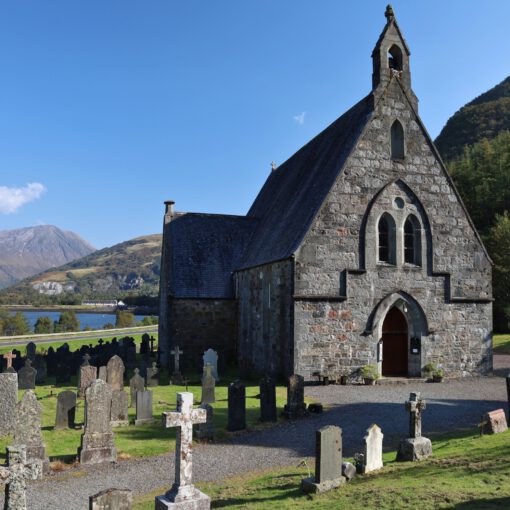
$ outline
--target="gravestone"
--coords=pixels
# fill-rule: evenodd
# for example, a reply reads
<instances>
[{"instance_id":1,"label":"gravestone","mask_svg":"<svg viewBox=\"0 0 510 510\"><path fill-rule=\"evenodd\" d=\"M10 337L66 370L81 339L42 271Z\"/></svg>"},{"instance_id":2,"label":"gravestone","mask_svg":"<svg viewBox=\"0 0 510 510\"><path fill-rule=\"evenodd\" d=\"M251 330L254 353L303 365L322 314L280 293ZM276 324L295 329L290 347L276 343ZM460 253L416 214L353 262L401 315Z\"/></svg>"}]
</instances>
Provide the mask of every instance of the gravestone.
<instances>
[{"instance_id":1,"label":"gravestone","mask_svg":"<svg viewBox=\"0 0 510 510\"><path fill-rule=\"evenodd\" d=\"M46 455L41 430L41 418L42 408L33 390L27 390L24 394L21 400L16 406L16 413L14 431L13 436L15 444L21 444L26 446L27 462L40 462L45 473L49 467L49 461Z\"/></svg>"},{"instance_id":2,"label":"gravestone","mask_svg":"<svg viewBox=\"0 0 510 510\"><path fill-rule=\"evenodd\" d=\"M140 349L139 351L141 355L145 355L150 353L150 348L149 335L146 333L144 333L141 340Z\"/></svg>"},{"instance_id":3,"label":"gravestone","mask_svg":"<svg viewBox=\"0 0 510 510\"><path fill-rule=\"evenodd\" d=\"M128 394L123 390L112 390L112 398L110 414L110 418L111 426L114 427L129 426L128 409Z\"/></svg>"},{"instance_id":4,"label":"gravestone","mask_svg":"<svg viewBox=\"0 0 510 510\"><path fill-rule=\"evenodd\" d=\"M214 438L213 408L210 404L208 404L201 404L198 408L206 410L206 421L198 424L197 431L197 438L201 440L212 441Z\"/></svg>"},{"instance_id":5,"label":"gravestone","mask_svg":"<svg viewBox=\"0 0 510 510\"><path fill-rule=\"evenodd\" d=\"M228 390L228 419L227 430L232 431L244 430L246 427L246 389L244 384L241 381L237 380L229 385Z\"/></svg>"},{"instance_id":6,"label":"gravestone","mask_svg":"<svg viewBox=\"0 0 510 510\"><path fill-rule=\"evenodd\" d=\"M306 478L301 481L301 489L306 493L322 493L336 488L345 483L345 479L342 475L342 429L336 426L327 426L316 431L315 477L310 478Z\"/></svg>"},{"instance_id":7,"label":"gravestone","mask_svg":"<svg viewBox=\"0 0 510 510\"><path fill-rule=\"evenodd\" d=\"M410 413L409 430L409 438L404 439L400 442L397 454L396 461L418 461L428 458L432 453L432 445L430 439L421 436L421 431L422 413L426 406L426 401L421 398L419 392L409 394L410 398L405 404L405 408Z\"/></svg>"},{"instance_id":8,"label":"gravestone","mask_svg":"<svg viewBox=\"0 0 510 510\"><path fill-rule=\"evenodd\" d=\"M171 488L166 494L156 497L155 510L210 510L210 498L192 485L192 446L193 424L198 424L206 421L206 411L202 409L193 409L193 394L188 392L179 392L177 396L177 412L169 412L162 414L166 428L177 427L175 457L175 481Z\"/></svg>"},{"instance_id":9,"label":"gravestone","mask_svg":"<svg viewBox=\"0 0 510 510\"><path fill-rule=\"evenodd\" d=\"M363 455L362 474L381 469L383 466L382 451L384 434L383 436L381 429L375 423L369 428L367 430L367 434L364 438L364 450Z\"/></svg>"},{"instance_id":10,"label":"gravestone","mask_svg":"<svg viewBox=\"0 0 510 510\"><path fill-rule=\"evenodd\" d=\"M32 366L31 360L28 357L25 362L25 366L19 370L18 375L18 389L35 389L36 371Z\"/></svg>"},{"instance_id":11,"label":"gravestone","mask_svg":"<svg viewBox=\"0 0 510 510\"><path fill-rule=\"evenodd\" d=\"M75 391L66 390L59 393L57 400L57 405L56 414L55 429L61 429L74 428L75 426L76 403L77 397Z\"/></svg>"},{"instance_id":12,"label":"gravestone","mask_svg":"<svg viewBox=\"0 0 510 510\"><path fill-rule=\"evenodd\" d=\"M276 394L276 390L275 381L270 377L263 377L260 382L260 422L277 422Z\"/></svg>"},{"instance_id":13,"label":"gravestone","mask_svg":"<svg viewBox=\"0 0 510 510\"><path fill-rule=\"evenodd\" d=\"M212 366L212 374L216 381L218 382L219 380L217 367L218 363L218 355L216 351L212 349L209 349L204 353L203 358L203 362L204 370L206 369L205 368L208 364Z\"/></svg>"},{"instance_id":14,"label":"gravestone","mask_svg":"<svg viewBox=\"0 0 510 510\"><path fill-rule=\"evenodd\" d=\"M115 355L108 361L107 366L107 383L111 386L112 390L119 390L123 389L124 383L124 373L125 369L124 364L122 360L119 356Z\"/></svg>"},{"instance_id":15,"label":"gravestone","mask_svg":"<svg viewBox=\"0 0 510 510\"><path fill-rule=\"evenodd\" d=\"M201 404L210 404L215 402L215 379L212 374L212 366L207 364L204 368L204 373L202 379L202 389Z\"/></svg>"},{"instance_id":16,"label":"gravestone","mask_svg":"<svg viewBox=\"0 0 510 510\"><path fill-rule=\"evenodd\" d=\"M136 415L135 424L136 426L154 422L153 409L153 396L152 391L148 390L142 390L136 392Z\"/></svg>"},{"instance_id":17,"label":"gravestone","mask_svg":"<svg viewBox=\"0 0 510 510\"><path fill-rule=\"evenodd\" d=\"M174 368L173 373L171 378L172 384L177 385L183 385L183 377L180 370L180 357L183 353L179 346L175 346L175 348L170 351L170 354L174 356Z\"/></svg>"},{"instance_id":18,"label":"gravestone","mask_svg":"<svg viewBox=\"0 0 510 510\"><path fill-rule=\"evenodd\" d=\"M11 368L13 365L13 359L15 359L17 358L16 354L14 354L11 350L11 352L4 354L3 357L6 361L6 368Z\"/></svg>"},{"instance_id":19,"label":"gravestone","mask_svg":"<svg viewBox=\"0 0 510 510\"><path fill-rule=\"evenodd\" d=\"M21 369L24 364L24 361L20 351L16 349L13 349L12 352L15 356L13 358L12 366L16 372L17 372Z\"/></svg>"},{"instance_id":20,"label":"gravestone","mask_svg":"<svg viewBox=\"0 0 510 510\"><path fill-rule=\"evenodd\" d=\"M135 367L135 373L130 380L130 407L135 406L136 402L136 392L145 390L145 382L143 378L139 374L139 369Z\"/></svg>"},{"instance_id":21,"label":"gravestone","mask_svg":"<svg viewBox=\"0 0 510 510\"><path fill-rule=\"evenodd\" d=\"M97 378L102 380L106 382L107 380L107 367L105 366L100 366L98 370L98 376Z\"/></svg>"},{"instance_id":22,"label":"gravestone","mask_svg":"<svg viewBox=\"0 0 510 510\"><path fill-rule=\"evenodd\" d=\"M5 373L0 373L0 435L4 436L11 433L14 430L16 406L18 401L18 375L15 373Z\"/></svg>"},{"instance_id":23,"label":"gravestone","mask_svg":"<svg viewBox=\"0 0 510 510\"><path fill-rule=\"evenodd\" d=\"M147 369L147 375L146 379L147 383L146 382L147 387L154 387L159 385L159 369L157 368L157 364L156 362L152 362L152 367Z\"/></svg>"},{"instance_id":24,"label":"gravestone","mask_svg":"<svg viewBox=\"0 0 510 510\"><path fill-rule=\"evenodd\" d=\"M154 348L155 338L152 336L151 335L149 340L150 344L150 351L152 357L154 353Z\"/></svg>"},{"instance_id":25,"label":"gravestone","mask_svg":"<svg viewBox=\"0 0 510 510\"><path fill-rule=\"evenodd\" d=\"M26 355L27 359L29 359L33 362L35 359L36 354L36 350L37 348L35 343L33 342L29 342L26 346Z\"/></svg>"},{"instance_id":26,"label":"gravestone","mask_svg":"<svg viewBox=\"0 0 510 510\"><path fill-rule=\"evenodd\" d=\"M83 362L79 369L78 378L78 397L82 398L84 397L86 388L93 382L97 379L97 368L89 364L90 357L87 352L83 357Z\"/></svg>"},{"instance_id":27,"label":"gravestone","mask_svg":"<svg viewBox=\"0 0 510 510\"><path fill-rule=\"evenodd\" d=\"M107 489L89 498L89 510L131 510L133 502L133 495L131 490L125 489Z\"/></svg>"},{"instance_id":28,"label":"gravestone","mask_svg":"<svg viewBox=\"0 0 510 510\"><path fill-rule=\"evenodd\" d=\"M117 457L113 434L110 422L110 415L112 396L113 391L110 385L98 379L87 388L85 394L85 427L84 432L81 438L81 444L78 452L81 464L95 464L105 462L115 462Z\"/></svg>"},{"instance_id":29,"label":"gravestone","mask_svg":"<svg viewBox=\"0 0 510 510\"><path fill-rule=\"evenodd\" d=\"M64 384L70 382L71 376L71 367L66 363L62 363L64 364L58 364L55 371L56 381L57 384Z\"/></svg>"},{"instance_id":30,"label":"gravestone","mask_svg":"<svg viewBox=\"0 0 510 510\"><path fill-rule=\"evenodd\" d=\"M483 424L483 428L482 430L484 434L495 434L505 432L508 428L505 413L503 409L499 409L489 412L484 415Z\"/></svg>"},{"instance_id":31,"label":"gravestone","mask_svg":"<svg viewBox=\"0 0 510 510\"><path fill-rule=\"evenodd\" d=\"M5 486L4 510L28 510L26 492L28 480L36 480L42 476L42 466L40 462L31 462L27 461L26 445L13 445L7 447L7 466L0 466L0 480Z\"/></svg>"},{"instance_id":32,"label":"gravestone","mask_svg":"<svg viewBox=\"0 0 510 510\"><path fill-rule=\"evenodd\" d=\"M284 407L284 416L289 419L294 419L306 416L307 412L306 406L304 402L304 378L300 375L294 374L288 378L287 393L287 403Z\"/></svg>"},{"instance_id":33,"label":"gravestone","mask_svg":"<svg viewBox=\"0 0 510 510\"><path fill-rule=\"evenodd\" d=\"M506 377L507 398L508 402L508 406L509 420L510 418L510 375L509 373Z\"/></svg>"},{"instance_id":34,"label":"gravestone","mask_svg":"<svg viewBox=\"0 0 510 510\"><path fill-rule=\"evenodd\" d=\"M126 361L126 366L129 368L134 368L136 365L136 344L133 338L128 338L124 344L124 349Z\"/></svg>"},{"instance_id":35,"label":"gravestone","mask_svg":"<svg viewBox=\"0 0 510 510\"><path fill-rule=\"evenodd\" d=\"M44 384L46 380L47 374L47 365L44 356L40 354L36 354L34 362L34 368L36 371L36 375L35 384Z\"/></svg>"},{"instance_id":36,"label":"gravestone","mask_svg":"<svg viewBox=\"0 0 510 510\"><path fill-rule=\"evenodd\" d=\"M48 350L46 357L47 367L47 374L50 376L55 376L56 372L57 362L57 358L54 347L49 347Z\"/></svg>"}]
</instances>

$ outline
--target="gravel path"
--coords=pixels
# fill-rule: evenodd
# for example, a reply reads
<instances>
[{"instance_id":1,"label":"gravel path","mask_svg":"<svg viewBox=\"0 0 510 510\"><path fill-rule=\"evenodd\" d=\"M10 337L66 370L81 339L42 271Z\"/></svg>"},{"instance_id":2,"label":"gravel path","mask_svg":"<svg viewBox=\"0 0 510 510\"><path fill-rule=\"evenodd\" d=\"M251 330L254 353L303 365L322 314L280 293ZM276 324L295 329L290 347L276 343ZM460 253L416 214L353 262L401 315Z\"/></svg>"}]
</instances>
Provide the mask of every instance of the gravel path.
<instances>
[{"instance_id":1,"label":"gravel path","mask_svg":"<svg viewBox=\"0 0 510 510\"><path fill-rule=\"evenodd\" d=\"M399 438L407 434L408 420L403 404L411 391L421 391L428 404L423 416L423 433L427 434L467 428L474 430L483 412L500 407L507 409L506 386L501 376L510 372L510 356L495 356L495 377L449 381L442 384L412 383L399 385L307 387L306 395L322 402L329 407L327 412L298 421L284 423L273 428L251 433L239 434L222 444L197 445L194 451L194 481L212 481L264 468L297 464L299 460L314 453L314 435L316 428L332 423L343 428L344 453L349 456L360 449L365 430L374 422L380 425L385 435L385 449L395 448ZM145 494L162 487L169 487L173 480L173 454L121 462L114 465L78 468L63 473L51 474L41 481L30 483L28 496L29 510L84 510L88 508L88 496L110 487L130 488L137 494Z\"/></svg>"}]
</instances>

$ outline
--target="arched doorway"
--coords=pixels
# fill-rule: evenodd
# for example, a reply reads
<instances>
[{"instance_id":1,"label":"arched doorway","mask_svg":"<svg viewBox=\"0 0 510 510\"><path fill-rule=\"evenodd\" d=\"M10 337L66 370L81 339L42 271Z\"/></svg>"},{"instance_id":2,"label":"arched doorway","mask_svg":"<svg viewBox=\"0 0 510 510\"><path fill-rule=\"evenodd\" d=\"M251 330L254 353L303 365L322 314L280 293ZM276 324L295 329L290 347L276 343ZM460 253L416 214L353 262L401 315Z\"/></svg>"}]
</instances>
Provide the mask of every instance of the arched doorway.
<instances>
[{"instance_id":1,"label":"arched doorway","mask_svg":"<svg viewBox=\"0 0 510 510\"><path fill-rule=\"evenodd\" d=\"M408 376L408 325L405 315L396 307L392 307L388 312L384 320L382 327L382 376Z\"/></svg>"}]
</instances>

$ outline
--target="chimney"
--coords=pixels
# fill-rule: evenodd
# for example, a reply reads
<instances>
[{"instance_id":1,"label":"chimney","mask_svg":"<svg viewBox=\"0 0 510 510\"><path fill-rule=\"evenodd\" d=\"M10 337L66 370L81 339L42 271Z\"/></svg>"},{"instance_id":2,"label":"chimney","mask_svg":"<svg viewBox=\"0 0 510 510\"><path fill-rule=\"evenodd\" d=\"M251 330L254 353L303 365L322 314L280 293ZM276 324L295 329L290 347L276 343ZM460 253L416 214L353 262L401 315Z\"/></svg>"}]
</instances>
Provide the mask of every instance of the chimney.
<instances>
[{"instance_id":1,"label":"chimney","mask_svg":"<svg viewBox=\"0 0 510 510\"><path fill-rule=\"evenodd\" d=\"M175 201L169 200L164 202L165 206L165 210L164 223L166 224L170 222L173 218L174 214L174 207Z\"/></svg>"}]
</instances>

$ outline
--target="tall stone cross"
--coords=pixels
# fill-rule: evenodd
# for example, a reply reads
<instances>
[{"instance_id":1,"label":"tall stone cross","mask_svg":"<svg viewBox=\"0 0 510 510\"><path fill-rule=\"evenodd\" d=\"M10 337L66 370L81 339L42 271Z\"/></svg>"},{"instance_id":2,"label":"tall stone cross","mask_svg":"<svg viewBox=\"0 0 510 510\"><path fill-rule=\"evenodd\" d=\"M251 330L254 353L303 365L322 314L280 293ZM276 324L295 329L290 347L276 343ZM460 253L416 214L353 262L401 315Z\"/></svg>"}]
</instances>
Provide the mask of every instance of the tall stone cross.
<instances>
[{"instance_id":1,"label":"tall stone cross","mask_svg":"<svg viewBox=\"0 0 510 510\"><path fill-rule=\"evenodd\" d=\"M3 355L3 358L7 360L7 368L11 368L12 366L12 360L16 358L17 357L12 351Z\"/></svg>"},{"instance_id":2,"label":"tall stone cross","mask_svg":"<svg viewBox=\"0 0 510 510\"><path fill-rule=\"evenodd\" d=\"M154 352L154 348L155 338L152 336L151 335L149 339L150 345L150 350L152 354Z\"/></svg>"},{"instance_id":3,"label":"tall stone cross","mask_svg":"<svg viewBox=\"0 0 510 510\"><path fill-rule=\"evenodd\" d=\"M410 438L417 438L421 437L422 412L426 407L426 401L421 398L419 392L411 393L410 396L409 401L406 401L405 406L406 410L410 413Z\"/></svg>"},{"instance_id":4,"label":"tall stone cross","mask_svg":"<svg viewBox=\"0 0 510 510\"><path fill-rule=\"evenodd\" d=\"M35 480L41 477L42 471L42 463L39 462L27 463L26 456L26 445L15 445L7 447L7 467L0 465L0 482L7 485L5 503L4 509L9 510L27 510L26 493L27 480Z\"/></svg>"},{"instance_id":5,"label":"tall stone cross","mask_svg":"<svg viewBox=\"0 0 510 510\"><path fill-rule=\"evenodd\" d=\"M174 372L176 373L180 372L180 366L179 359L183 352L184 351L180 350L179 346L177 346L172 350L170 352L173 356L174 354Z\"/></svg>"},{"instance_id":6,"label":"tall stone cross","mask_svg":"<svg viewBox=\"0 0 510 510\"><path fill-rule=\"evenodd\" d=\"M207 418L205 409L193 409L193 393L189 392L179 392L177 395L177 411L164 413L163 415L166 428L177 427L176 434L175 465L175 481L167 496L170 500L175 502L192 499L196 496L197 491L192 483L192 442L193 424L205 423Z\"/></svg>"}]
</instances>

